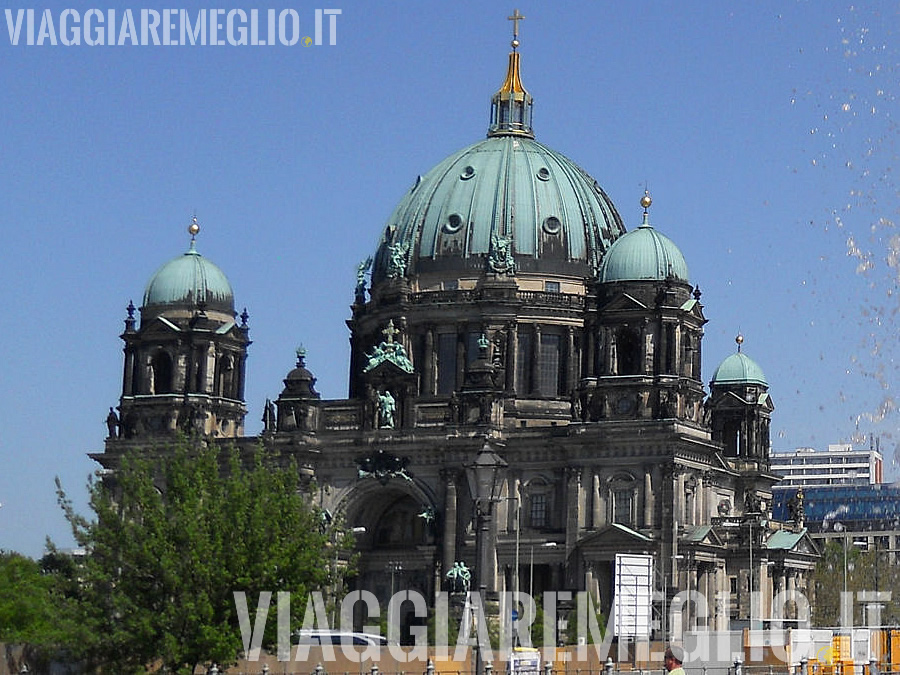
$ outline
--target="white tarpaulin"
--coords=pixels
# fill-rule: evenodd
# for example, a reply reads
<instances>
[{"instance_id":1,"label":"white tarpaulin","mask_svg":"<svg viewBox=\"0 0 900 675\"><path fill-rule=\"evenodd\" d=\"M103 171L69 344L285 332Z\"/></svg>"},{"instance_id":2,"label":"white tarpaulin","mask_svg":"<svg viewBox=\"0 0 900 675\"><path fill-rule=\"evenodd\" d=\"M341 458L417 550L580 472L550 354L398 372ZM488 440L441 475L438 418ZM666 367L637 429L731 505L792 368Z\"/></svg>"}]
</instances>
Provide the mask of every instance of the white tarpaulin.
<instances>
[{"instance_id":1,"label":"white tarpaulin","mask_svg":"<svg viewBox=\"0 0 900 675\"><path fill-rule=\"evenodd\" d=\"M651 629L651 620L653 592L653 557L649 555L616 554L613 608L613 635L625 637L649 637Z\"/></svg>"}]
</instances>

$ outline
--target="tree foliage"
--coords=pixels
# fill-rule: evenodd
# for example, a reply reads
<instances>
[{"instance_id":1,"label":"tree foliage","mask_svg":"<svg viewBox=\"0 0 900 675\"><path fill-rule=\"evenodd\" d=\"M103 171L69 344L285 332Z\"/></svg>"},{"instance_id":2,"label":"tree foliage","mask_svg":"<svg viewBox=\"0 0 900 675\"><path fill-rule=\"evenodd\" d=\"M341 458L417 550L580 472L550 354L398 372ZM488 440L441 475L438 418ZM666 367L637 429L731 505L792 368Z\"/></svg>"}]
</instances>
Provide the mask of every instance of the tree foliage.
<instances>
[{"instance_id":1,"label":"tree foliage","mask_svg":"<svg viewBox=\"0 0 900 675\"><path fill-rule=\"evenodd\" d=\"M125 457L115 473L89 483L92 520L76 514L61 489L58 496L79 544L88 551L79 573L80 595L77 610L81 623L89 629L81 642L81 658L120 673L140 672L149 664L161 664L171 672L192 672L196 663L233 663L243 649L233 592L245 591L253 612L260 591L291 591L293 612L301 613L309 592L330 582L335 567L321 564L332 533L324 532L319 515L306 498L296 466L277 463L260 449L251 457L242 457L237 449L184 441L163 454ZM270 641L275 631L273 610L267 628Z\"/></svg>"},{"instance_id":2,"label":"tree foliage","mask_svg":"<svg viewBox=\"0 0 900 675\"><path fill-rule=\"evenodd\" d=\"M55 620L55 598L53 577L44 573L39 563L18 553L0 551L0 642L44 644L52 640L51 636Z\"/></svg>"},{"instance_id":3,"label":"tree foliage","mask_svg":"<svg viewBox=\"0 0 900 675\"><path fill-rule=\"evenodd\" d=\"M863 550L850 540L827 542L813 576L814 598L812 604L812 617L814 625L822 627L839 626L841 618L841 593L844 589L844 577L846 573L846 590L853 595L853 625L865 625L870 618L865 615L866 603L860 600L860 592L891 592L890 599L879 602L881 609L880 621L884 625L895 625L900 619L900 576L897 572L896 551L878 550Z\"/></svg>"}]
</instances>

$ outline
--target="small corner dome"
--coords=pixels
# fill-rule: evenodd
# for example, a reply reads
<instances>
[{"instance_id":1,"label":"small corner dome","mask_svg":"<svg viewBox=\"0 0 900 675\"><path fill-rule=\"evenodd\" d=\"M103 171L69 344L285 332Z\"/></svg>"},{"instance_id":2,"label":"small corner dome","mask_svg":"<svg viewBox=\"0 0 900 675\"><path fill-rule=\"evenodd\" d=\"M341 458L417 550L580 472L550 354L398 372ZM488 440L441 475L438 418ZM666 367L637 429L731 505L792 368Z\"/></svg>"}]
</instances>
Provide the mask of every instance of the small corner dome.
<instances>
[{"instance_id":1,"label":"small corner dome","mask_svg":"<svg viewBox=\"0 0 900 675\"><path fill-rule=\"evenodd\" d=\"M661 281L672 278L689 284L689 274L687 264L682 253L673 241L650 226L645 219L644 224L618 238L611 246L607 252L600 267L598 276L600 282L608 282L654 280Z\"/></svg>"},{"instance_id":2,"label":"small corner dome","mask_svg":"<svg viewBox=\"0 0 900 675\"><path fill-rule=\"evenodd\" d=\"M196 307L202 305L205 310L212 310L234 315L234 300L232 288L227 278L220 268L197 252L192 241L190 249L182 255L167 262L151 277L145 289L143 300L143 308L173 306L182 306Z\"/></svg>"},{"instance_id":3,"label":"small corner dome","mask_svg":"<svg viewBox=\"0 0 900 675\"><path fill-rule=\"evenodd\" d=\"M719 365L714 374L711 381L712 386L719 385L752 384L768 387L768 382L760 366L750 358L741 352L738 352L729 356Z\"/></svg>"}]
</instances>

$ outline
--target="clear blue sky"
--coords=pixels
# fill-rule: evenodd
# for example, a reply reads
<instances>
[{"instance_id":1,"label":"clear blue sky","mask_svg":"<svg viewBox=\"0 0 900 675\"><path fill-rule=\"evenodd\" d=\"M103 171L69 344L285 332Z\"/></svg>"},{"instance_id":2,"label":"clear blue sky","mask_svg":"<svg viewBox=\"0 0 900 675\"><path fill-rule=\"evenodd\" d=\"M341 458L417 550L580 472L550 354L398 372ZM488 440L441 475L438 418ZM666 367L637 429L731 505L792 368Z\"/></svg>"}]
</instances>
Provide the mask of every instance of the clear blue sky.
<instances>
[{"instance_id":1,"label":"clear blue sky","mask_svg":"<svg viewBox=\"0 0 900 675\"><path fill-rule=\"evenodd\" d=\"M339 7L336 46L27 46L11 42L0 6L0 285L3 301L0 348L0 547L40 556L46 534L63 546L72 544L53 492L56 475L83 510L86 478L96 468L85 453L102 451L107 407L116 405L121 386L123 317L130 298L139 305L145 283L161 264L186 250L189 218L196 211L202 226L197 248L226 271L251 324L247 431L257 433L264 398L277 396L301 341L325 397L346 396L349 311L357 262L371 254L390 211L414 180L448 154L485 136L490 98L505 73L513 5L479 2L342 2L319 6ZM704 344L704 381L734 348L734 335L745 333L744 351L763 367L775 401L774 450L824 445L875 431L892 461L900 418L893 402L897 365L900 194L896 174L900 112L900 9L896 3L784 2L588 2L520 4L523 81L534 97L536 138L575 160L608 191L630 229L640 223L639 199L646 181L654 195L653 224L682 247L709 317ZM228 4L225 8L297 8L302 34L313 35L315 4ZM57 21L62 10L114 6L46 2Z\"/></svg>"}]
</instances>

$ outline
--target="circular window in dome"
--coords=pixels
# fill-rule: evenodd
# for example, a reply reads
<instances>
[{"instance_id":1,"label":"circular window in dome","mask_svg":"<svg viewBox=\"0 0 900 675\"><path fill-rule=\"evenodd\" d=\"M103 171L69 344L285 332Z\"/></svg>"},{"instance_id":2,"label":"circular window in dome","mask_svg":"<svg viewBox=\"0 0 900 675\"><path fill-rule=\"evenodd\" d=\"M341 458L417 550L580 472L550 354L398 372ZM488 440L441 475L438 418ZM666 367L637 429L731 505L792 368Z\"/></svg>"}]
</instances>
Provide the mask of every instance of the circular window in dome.
<instances>
[{"instance_id":1,"label":"circular window in dome","mask_svg":"<svg viewBox=\"0 0 900 675\"><path fill-rule=\"evenodd\" d=\"M545 233L552 235L558 235L561 230L561 223L559 219L554 216L550 216L544 220L542 227Z\"/></svg>"},{"instance_id":2,"label":"circular window in dome","mask_svg":"<svg viewBox=\"0 0 900 675\"><path fill-rule=\"evenodd\" d=\"M548 181L550 178L550 170L545 167L541 167L537 172L537 176L540 180L544 181Z\"/></svg>"},{"instance_id":3,"label":"circular window in dome","mask_svg":"<svg viewBox=\"0 0 900 675\"><path fill-rule=\"evenodd\" d=\"M457 214L450 214L447 221L442 228L445 233L452 234L456 233L462 229L463 223L462 218Z\"/></svg>"},{"instance_id":4,"label":"circular window in dome","mask_svg":"<svg viewBox=\"0 0 900 675\"><path fill-rule=\"evenodd\" d=\"M474 177L476 173L475 169L471 165L467 165L463 170L460 175L461 180L468 180Z\"/></svg>"}]
</instances>

